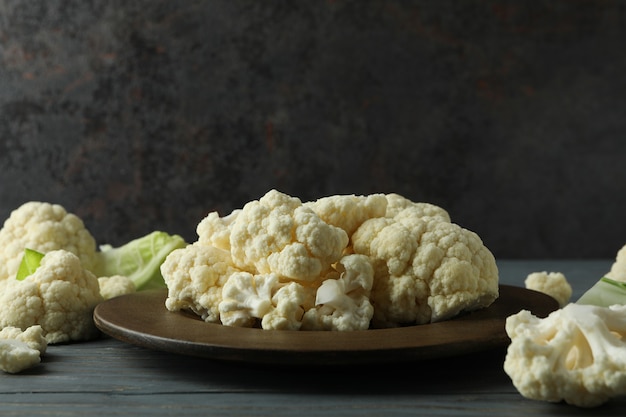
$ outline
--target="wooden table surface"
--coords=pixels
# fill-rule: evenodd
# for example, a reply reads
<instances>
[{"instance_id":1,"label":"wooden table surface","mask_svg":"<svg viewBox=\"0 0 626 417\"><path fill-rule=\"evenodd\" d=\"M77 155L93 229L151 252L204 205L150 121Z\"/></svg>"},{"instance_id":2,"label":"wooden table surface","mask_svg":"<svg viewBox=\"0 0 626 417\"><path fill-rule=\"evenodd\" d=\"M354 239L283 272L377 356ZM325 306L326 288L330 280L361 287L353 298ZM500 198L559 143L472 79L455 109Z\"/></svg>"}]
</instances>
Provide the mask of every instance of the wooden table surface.
<instances>
[{"instance_id":1,"label":"wooden table surface","mask_svg":"<svg viewBox=\"0 0 626 417\"><path fill-rule=\"evenodd\" d=\"M0 416L133 416L137 415L156 416L347 416L472 416L583 415L624 416L626 398L616 398L599 408L590 411L566 405L527 400L516 391L502 367L505 354L505 348L449 358L386 366L283 367L224 362L157 351L128 344L109 337L86 343L50 346L41 365L17 375L0 374ZM528 273L540 271L558 271L564 273L574 288L574 299L579 296L611 267L612 260L575 261L569 260L499 260L501 284L522 286Z\"/></svg>"}]
</instances>

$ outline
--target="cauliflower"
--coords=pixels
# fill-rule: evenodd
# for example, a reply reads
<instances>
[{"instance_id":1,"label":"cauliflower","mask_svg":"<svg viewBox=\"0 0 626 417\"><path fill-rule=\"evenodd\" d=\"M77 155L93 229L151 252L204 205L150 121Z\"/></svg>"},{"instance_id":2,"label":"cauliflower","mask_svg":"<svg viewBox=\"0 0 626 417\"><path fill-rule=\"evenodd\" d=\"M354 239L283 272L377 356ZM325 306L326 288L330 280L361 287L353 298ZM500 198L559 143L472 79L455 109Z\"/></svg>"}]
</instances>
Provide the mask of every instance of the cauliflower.
<instances>
[{"instance_id":1,"label":"cauliflower","mask_svg":"<svg viewBox=\"0 0 626 417\"><path fill-rule=\"evenodd\" d=\"M560 307L564 306L569 302L572 295L572 288L564 275L559 272L550 272L545 271L541 272L535 272L528 275L525 281L525 287L528 289L538 291L548 295L554 298L558 302Z\"/></svg>"},{"instance_id":2,"label":"cauliflower","mask_svg":"<svg viewBox=\"0 0 626 417\"><path fill-rule=\"evenodd\" d=\"M315 306L304 313L302 328L306 330L365 330L369 328L374 309L369 299L370 292L373 284L374 272L369 258L363 255L354 254L345 256L338 262L336 278L328 278L322 282L316 293Z\"/></svg>"},{"instance_id":3,"label":"cauliflower","mask_svg":"<svg viewBox=\"0 0 626 417\"><path fill-rule=\"evenodd\" d=\"M617 253L615 261L612 265L610 270L605 276L616 281L626 282L626 245L623 245Z\"/></svg>"},{"instance_id":4,"label":"cauliflower","mask_svg":"<svg viewBox=\"0 0 626 417\"><path fill-rule=\"evenodd\" d=\"M228 215L221 218L217 212L211 212L203 219L199 223L196 228L196 230L198 237L198 243L216 247L230 252L230 236L233 222L241 211L241 209L236 209Z\"/></svg>"},{"instance_id":5,"label":"cauliflower","mask_svg":"<svg viewBox=\"0 0 626 417\"><path fill-rule=\"evenodd\" d=\"M517 390L526 398L551 402L565 402L572 405L588 408L599 406L613 397L626 395L626 306L618 305L607 307L570 303L561 309L555 311L545 318L538 318L525 309L507 318L505 329L511 340L504 362L504 370L508 374Z\"/></svg>"},{"instance_id":6,"label":"cauliflower","mask_svg":"<svg viewBox=\"0 0 626 417\"><path fill-rule=\"evenodd\" d=\"M272 189L260 199L247 203L235 218L230 234L230 250L235 266L245 271L264 274L274 272L287 279L313 281L330 269L331 264L338 260L348 243L348 236L344 230L326 223L309 208L305 207L298 198L289 196Z\"/></svg>"},{"instance_id":7,"label":"cauliflower","mask_svg":"<svg viewBox=\"0 0 626 417\"><path fill-rule=\"evenodd\" d=\"M387 197L383 194L373 194L367 196L345 195L336 195L324 197L312 202L307 202L302 205L314 211L324 222L343 229L350 237L364 221L371 218L385 216L387 205Z\"/></svg>"},{"instance_id":8,"label":"cauliflower","mask_svg":"<svg viewBox=\"0 0 626 417\"><path fill-rule=\"evenodd\" d=\"M98 280L94 274L84 268L78 256L66 250L54 250L49 252L41 259L41 263L34 273L20 281L13 279L0 281L0 328L11 327L27 328L34 325L40 325L49 344L94 339L99 333L92 319L93 309L102 299Z\"/></svg>"},{"instance_id":9,"label":"cauliflower","mask_svg":"<svg viewBox=\"0 0 626 417\"><path fill-rule=\"evenodd\" d=\"M312 289L295 282L284 283L279 280L279 276L273 273L255 275L245 272L240 272L232 275L224 286L222 293L223 299L219 305L220 316L223 325L243 327L256 327L260 321L260 328L268 330L297 330L301 328L304 312L313 306L315 293Z\"/></svg>"},{"instance_id":10,"label":"cauliflower","mask_svg":"<svg viewBox=\"0 0 626 417\"><path fill-rule=\"evenodd\" d=\"M18 327L9 326L0 330L0 370L9 373L17 373L41 363L41 358L45 353L47 349L47 342L43 335L43 330L41 326L37 325L33 325L23 330Z\"/></svg>"},{"instance_id":11,"label":"cauliflower","mask_svg":"<svg viewBox=\"0 0 626 417\"><path fill-rule=\"evenodd\" d=\"M447 211L439 206L430 203L422 202L415 202L396 193L386 194L387 206L385 216L393 218L402 211L408 208L419 217L433 217L440 218L445 221L450 222L451 220Z\"/></svg>"},{"instance_id":12,"label":"cauliflower","mask_svg":"<svg viewBox=\"0 0 626 417\"><path fill-rule=\"evenodd\" d=\"M136 288L135 284L129 277L122 275L115 275L108 277L99 277L98 282L100 289L100 293L105 300L118 296L135 292Z\"/></svg>"},{"instance_id":13,"label":"cauliflower","mask_svg":"<svg viewBox=\"0 0 626 417\"><path fill-rule=\"evenodd\" d=\"M227 326L248 327L253 327L256 319L260 319L272 309L272 295L279 283L279 277L273 273L267 274L253 275L247 272L238 272L229 277L222 290L222 300L218 306L222 323Z\"/></svg>"},{"instance_id":14,"label":"cauliflower","mask_svg":"<svg viewBox=\"0 0 626 417\"><path fill-rule=\"evenodd\" d=\"M259 326L264 329L341 330L367 329L373 324L380 327L420 324L448 319L459 313L489 306L498 295L498 274L494 258L476 234L453 224L446 210L432 204L414 202L396 194L373 194L368 196L338 195L303 203L299 199L272 189L261 198L250 202L223 218L211 211L197 226L198 240L186 248L172 251L160 268L169 291L165 306L172 311L191 310L207 321L233 326Z\"/></svg>"},{"instance_id":15,"label":"cauliflower","mask_svg":"<svg viewBox=\"0 0 626 417\"><path fill-rule=\"evenodd\" d=\"M352 237L354 252L366 255L373 261L375 273L374 283L371 293L371 300L375 310L372 325L376 327L388 327L442 321L450 318L464 311L471 311L489 306L498 296L498 272L494 256L485 246L477 234L447 221L445 215L425 216L419 208L409 205L392 217L370 219L363 223Z\"/></svg>"},{"instance_id":16,"label":"cauliflower","mask_svg":"<svg viewBox=\"0 0 626 417\"><path fill-rule=\"evenodd\" d=\"M32 201L26 203L15 209L5 221L0 233L0 280L4 280L16 274L20 264L24 249L27 248L44 253L54 250L63 249L75 254L87 269L92 270L96 263L96 243L94 238L86 228L82 220L74 214L69 213L60 205L43 202Z\"/></svg>"},{"instance_id":17,"label":"cauliflower","mask_svg":"<svg viewBox=\"0 0 626 417\"><path fill-rule=\"evenodd\" d=\"M229 252L213 246L205 245L197 242L184 248L176 249L169 254L161 266L161 271L168 289L168 296L166 300L166 308L171 311L189 310L200 316L205 322L219 322L219 304L222 300L222 288L230 276L239 270L234 266Z\"/></svg>"}]
</instances>

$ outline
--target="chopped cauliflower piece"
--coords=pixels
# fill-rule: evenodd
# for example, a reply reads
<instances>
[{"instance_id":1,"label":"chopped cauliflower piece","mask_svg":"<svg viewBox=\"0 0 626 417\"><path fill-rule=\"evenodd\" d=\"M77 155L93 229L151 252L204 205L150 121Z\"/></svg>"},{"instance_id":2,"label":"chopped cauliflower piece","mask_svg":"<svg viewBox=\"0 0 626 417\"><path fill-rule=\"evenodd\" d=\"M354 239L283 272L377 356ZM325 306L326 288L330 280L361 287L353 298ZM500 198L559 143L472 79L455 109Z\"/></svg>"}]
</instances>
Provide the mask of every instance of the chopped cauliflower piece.
<instances>
[{"instance_id":1,"label":"chopped cauliflower piece","mask_svg":"<svg viewBox=\"0 0 626 417\"><path fill-rule=\"evenodd\" d=\"M9 373L18 373L30 368L40 363L42 357L45 353L47 349L47 342L44 336L42 327L38 325L34 325L27 328L23 331L20 327L9 326L0 330L0 370Z\"/></svg>"},{"instance_id":2,"label":"chopped cauliflower piece","mask_svg":"<svg viewBox=\"0 0 626 417\"><path fill-rule=\"evenodd\" d=\"M129 277L122 275L114 275L109 277L98 277L98 283L100 288L100 292L104 300L107 300L114 297L135 292L136 288L134 282Z\"/></svg>"},{"instance_id":3,"label":"chopped cauliflower piece","mask_svg":"<svg viewBox=\"0 0 626 417\"><path fill-rule=\"evenodd\" d=\"M74 253L64 250L55 250L45 254L37 270L23 280L0 280L0 328L11 326L25 328L35 325L40 325L49 344L92 339L99 335L92 318L93 310L97 304L103 301L97 277L84 268L80 260Z\"/></svg>"},{"instance_id":4,"label":"chopped cauliflower piece","mask_svg":"<svg viewBox=\"0 0 626 417\"><path fill-rule=\"evenodd\" d=\"M253 327L256 319L261 319L273 308L272 301L272 297L274 290L279 284L279 279L277 275L272 273L259 275L255 275L245 272L241 272L231 275L222 290L222 300L219 304L220 317L223 324L228 326L247 327Z\"/></svg>"},{"instance_id":5,"label":"chopped cauliflower piece","mask_svg":"<svg viewBox=\"0 0 626 417\"><path fill-rule=\"evenodd\" d=\"M168 289L168 296L166 300L166 308L171 311L189 310L200 316L205 322L220 322L218 305L222 300L222 288L230 276L239 270L233 266L229 252L212 246L203 245L197 242L186 247L175 250L168 255L161 267L161 271Z\"/></svg>"},{"instance_id":6,"label":"chopped cauliflower piece","mask_svg":"<svg viewBox=\"0 0 626 417\"><path fill-rule=\"evenodd\" d=\"M308 310L304 315L302 329L309 330L365 330L369 328L374 309L368 298L373 284L374 272L369 258L363 255L353 254L342 257L337 266L338 274L337 278L325 279L317 290L315 303L315 307Z\"/></svg>"},{"instance_id":7,"label":"chopped cauliflower piece","mask_svg":"<svg viewBox=\"0 0 626 417\"><path fill-rule=\"evenodd\" d=\"M616 258L614 262L611 267L610 271L605 276L616 281L626 282L626 244L617 252Z\"/></svg>"},{"instance_id":8,"label":"chopped cauliflower piece","mask_svg":"<svg viewBox=\"0 0 626 417\"><path fill-rule=\"evenodd\" d=\"M536 272L529 274L525 280L525 287L528 289L537 291L548 295L555 299L559 304L560 308L564 306L569 302L572 295L572 288L563 273L557 272L550 272L545 271L541 272Z\"/></svg>"},{"instance_id":9,"label":"chopped cauliflower piece","mask_svg":"<svg viewBox=\"0 0 626 417\"><path fill-rule=\"evenodd\" d=\"M626 311L626 305L616 305L605 307L570 303L561 309L556 310L545 318L538 318L525 309L507 318L505 328L511 340L504 362L504 369L521 395L529 399L553 402L564 401L569 404L585 408L598 407L613 397L626 395Z\"/></svg>"}]
</instances>

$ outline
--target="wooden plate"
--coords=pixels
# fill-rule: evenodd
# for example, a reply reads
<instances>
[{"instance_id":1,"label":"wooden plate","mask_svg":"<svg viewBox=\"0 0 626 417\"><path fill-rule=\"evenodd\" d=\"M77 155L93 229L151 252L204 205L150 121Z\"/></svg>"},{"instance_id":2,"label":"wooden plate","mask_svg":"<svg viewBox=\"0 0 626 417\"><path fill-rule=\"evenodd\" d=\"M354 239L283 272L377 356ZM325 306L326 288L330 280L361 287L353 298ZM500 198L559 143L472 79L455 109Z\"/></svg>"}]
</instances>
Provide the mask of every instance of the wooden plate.
<instances>
[{"instance_id":1,"label":"wooden plate","mask_svg":"<svg viewBox=\"0 0 626 417\"><path fill-rule=\"evenodd\" d=\"M508 345L509 340L504 328L506 317L525 308L541 318L558 308L557 301L542 293L514 286L500 285L500 297L488 308L463 315L451 320L437 323L398 328L343 332L321 331L294 331L231 327L204 322L195 316L186 313L170 312L165 308L166 290L143 291L114 298L99 304L94 311L95 324L103 332L124 342L152 349L187 355L223 360L273 364L330 364L388 363L419 360L465 354Z\"/></svg>"}]
</instances>

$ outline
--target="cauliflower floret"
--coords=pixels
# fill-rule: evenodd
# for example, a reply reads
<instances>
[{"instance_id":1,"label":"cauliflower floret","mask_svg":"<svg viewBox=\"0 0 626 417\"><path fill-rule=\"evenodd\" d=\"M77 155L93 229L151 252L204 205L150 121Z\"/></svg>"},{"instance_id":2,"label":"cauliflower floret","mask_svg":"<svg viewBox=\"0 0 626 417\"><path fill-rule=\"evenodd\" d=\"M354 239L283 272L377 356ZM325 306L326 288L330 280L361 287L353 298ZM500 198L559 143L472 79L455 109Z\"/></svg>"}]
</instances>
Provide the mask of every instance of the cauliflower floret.
<instances>
[{"instance_id":1,"label":"cauliflower floret","mask_svg":"<svg viewBox=\"0 0 626 417\"><path fill-rule=\"evenodd\" d=\"M45 353L47 349L47 342L44 336L42 327L38 325L34 325L23 330L18 327L9 326L0 330L0 370L9 373L18 373L26 369L33 367L41 362L41 358Z\"/></svg>"},{"instance_id":2,"label":"cauliflower floret","mask_svg":"<svg viewBox=\"0 0 626 417\"><path fill-rule=\"evenodd\" d=\"M6 279L13 276L17 273L25 247L45 254L53 250L63 249L73 253L80 259L86 269L91 271L96 264L96 243L94 238L86 228L82 220L75 215L67 212L61 205L32 201L24 204L13 211L0 230L0 280Z\"/></svg>"},{"instance_id":3,"label":"cauliflower floret","mask_svg":"<svg viewBox=\"0 0 626 417\"><path fill-rule=\"evenodd\" d=\"M103 300L97 278L89 271L84 268L79 258L71 252L64 250L55 250L45 254L40 265L34 273L21 281L13 280L0 280L0 328L11 326L25 328L39 324L42 328L46 339L49 344L92 339L99 335L92 318L93 310L97 304Z\"/></svg>"},{"instance_id":4,"label":"cauliflower floret","mask_svg":"<svg viewBox=\"0 0 626 417\"><path fill-rule=\"evenodd\" d=\"M330 269L331 265L339 259L348 243L348 237L344 230L326 223L309 208L303 206L300 200L272 189L260 199L247 203L238 214L232 225L230 240L231 253L234 264L242 270L255 274L275 273L287 279L309 281L314 281Z\"/></svg>"},{"instance_id":5,"label":"cauliflower floret","mask_svg":"<svg viewBox=\"0 0 626 417\"><path fill-rule=\"evenodd\" d=\"M273 273L255 275L245 272L232 274L223 288L222 295L223 299L219 305L220 317L223 324L228 326L247 327L256 327L260 321L262 329L287 329L296 330L300 329L303 312L313 305L314 292L308 290L301 284L294 282L284 284L280 282L278 275Z\"/></svg>"},{"instance_id":6,"label":"cauliflower floret","mask_svg":"<svg viewBox=\"0 0 626 417\"><path fill-rule=\"evenodd\" d=\"M617 252L616 258L614 262L611 267L610 271L605 276L616 281L626 282L626 244Z\"/></svg>"},{"instance_id":7,"label":"cauliflower floret","mask_svg":"<svg viewBox=\"0 0 626 417\"><path fill-rule=\"evenodd\" d=\"M536 272L529 274L525 280L525 287L528 289L538 291L548 295L554 298L558 302L560 307L564 306L569 302L572 295L572 288L564 275L559 272L550 272L545 271L541 272Z\"/></svg>"},{"instance_id":8,"label":"cauliflower floret","mask_svg":"<svg viewBox=\"0 0 626 417\"><path fill-rule=\"evenodd\" d=\"M392 218L378 218L365 221L352 237L354 252L369 256L374 265L375 276L370 298L375 309L372 321L373 327L390 327L413 324L421 324L449 319L463 311L471 311L489 306L498 296L498 272L494 256L485 246L477 234L447 221L441 216L422 216L419 210L414 207L407 207Z\"/></svg>"},{"instance_id":9,"label":"cauliflower floret","mask_svg":"<svg viewBox=\"0 0 626 417\"><path fill-rule=\"evenodd\" d=\"M385 196L387 200L387 205L385 217L394 217L406 208L410 208L416 212L419 217L429 216L430 217L438 217L445 221L451 222L449 214L445 209L430 203L422 202L415 202L400 195L395 193L390 193Z\"/></svg>"},{"instance_id":10,"label":"cauliflower floret","mask_svg":"<svg viewBox=\"0 0 626 417\"><path fill-rule=\"evenodd\" d=\"M134 282L129 277L122 275L114 275L109 277L99 277L98 282L103 299L107 300L114 297L135 292L136 288Z\"/></svg>"},{"instance_id":11,"label":"cauliflower floret","mask_svg":"<svg viewBox=\"0 0 626 417\"><path fill-rule=\"evenodd\" d=\"M336 330L340 331L359 330L365 330L369 328L374 309L369 299L374 277L374 272L369 258L363 255L354 254L343 257L338 263L336 277L324 280L317 290L315 303L316 307L306 311L303 318L302 329L307 330Z\"/></svg>"},{"instance_id":12,"label":"cauliflower floret","mask_svg":"<svg viewBox=\"0 0 626 417\"><path fill-rule=\"evenodd\" d=\"M305 286L296 282L290 282L285 284L280 285L272 297L272 302L273 308L266 314L262 317L261 326L263 329L280 330L301 330L303 318L305 312L312 308L314 305L316 291L315 287L309 286Z\"/></svg>"},{"instance_id":13,"label":"cauliflower floret","mask_svg":"<svg viewBox=\"0 0 626 417\"><path fill-rule=\"evenodd\" d=\"M385 216L387 205L387 200L384 194L373 194L368 196L345 195L335 195L324 197L312 202L306 202L303 205L312 209L324 222L343 229L350 237L364 221L370 218L381 217Z\"/></svg>"},{"instance_id":14,"label":"cauliflower floret","mask_svg":"<svg viewBox=\"0 0 626 417\"><path fill-rule=\"evenodd\" d=\"M203 219L199 223L196 229L198 237L198 243L219 248L226 251L230 251L230 236L233 223L242 209L236 209L228 215L221 218L217 212L211 212Z\"/></svg>"},{"instance_id":15,"label":"cauliflower floret","mask_svg":"<svg viewBox=\"0 0 626 417\"><path fill-rule=\"evenodd\" d=\"M229 326L246 327L253 327L257 319L260 319L272 309L272 296L274 289L279 283L279 277L275 274L252 275L246 272L240 272L230 276L228 280L224 285L222 292L222 300L219 305L220 317L222 324Z\"/></svg>"},{"instance_id":16,"label":"cauliflower floret","mask_svg":"<svg viewBox=\"0 0 626 417\"><path fill-rule=\"evenodd\" d=\"M613 397L626 395L626 306L622 305L603 307L570 303L561 309L553 311L547 318L538 318L525 309L507 318L505 329L511 340L504 363L504 369L521 395L529 399L556 402L564 401L573 405L587 408L599 406Z\"/></svg>"},{"instance_id":17,"label":"cauliflower floret","mask_svg":"<svg viewBox=\"0 0 626 417\"><path fill-rule=\"evenodd\" d=\"M197 242L184 248L176 249L169 254L161 266L161 272L168 289L168 296L166 300L166 308L171 311L190 310L201 317L205 322L219 322L219 311L218 306L222 299L222 287L231 275L239 270L233 266L229 252L212 246L204 245Z\"/></svg>"}]
</instances>

